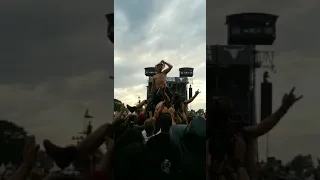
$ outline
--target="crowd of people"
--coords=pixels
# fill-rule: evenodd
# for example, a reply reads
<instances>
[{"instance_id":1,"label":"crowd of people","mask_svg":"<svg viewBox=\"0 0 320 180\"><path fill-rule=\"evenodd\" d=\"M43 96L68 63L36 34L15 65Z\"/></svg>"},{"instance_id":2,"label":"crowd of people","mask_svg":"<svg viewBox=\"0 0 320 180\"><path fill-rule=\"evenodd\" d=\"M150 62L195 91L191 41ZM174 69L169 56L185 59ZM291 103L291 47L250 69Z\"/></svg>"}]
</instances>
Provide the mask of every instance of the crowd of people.
<instances>
[{"instance_id":1,"label":"crowd of people","mask_svg":"<svg viewBox=\"0 0 320 180\"><path fill-rule=\"evenodd\" d=\"M169 63L162 61L156 65L157 74L153 77L151 92L147 99L134 106L122 104L121 110L113 118L112 123L106 123L88 135L78 144L74 146L61 147L48 140L44 140L43 145L48 156L52 158L59 168L64 169L74 162L89 162L85 160L98 150L101 145L105 144L107 151L99 161L98 169L88 165L83 165L81 179L100 180L116 179L121 180L137 179L142 180L185 179L232 180L248 180L258 178L255 160L252 155L254 141L271 130L287 112L302 96L296 97L293 88L289 93L284 95L280 108L260 123L253 126L245 127L233 122L233 102L227 97L214 97L207 101L207 111L205 117L197 116L191 116L188 112L186 107L200 94L198 90L192 98L186 100L176 93L172 93L166 85L166 74L173 68ZM26 180L34 166L39 148L34 137L29 137L26 142L23 161L10 180ZM40 179L66 179L66 176L50 173ZM75 178L79 180L80 176L67 178ZM167 64L168 68L164 69Z\"/></svg>"},{"instance_id":2,"label":"crowd of people","mask_svg":"<svg viewBox=\"0 0 320 180\"><path fill-rule=\"evenodd\" d=\"M57 166L62 170L76 162L82 164L82 172L77 176L68 176L55 172L47 173L43 176L34 176L33 171L35 167L37 156L40 147L37 143L34 136L27 137L21 164L8 179L13 180L52 180L78 179L89 180L162 180L166 179L183 180L193 179L205 180L244 180L259 179L254 168L256 164L253 157L254 141L260 136L264 135L274 127L292 106L296 102L303 97L295 97L294 88L289 93L284 95L281 107L258 125L244 127L230 120L233 116L233 102L227 97L210 97L207 101L207 111L205 117L189 115L186 110L187 104L191 103L200 92L196 91L195 95L188 100L182 99L178 93L172 93L166 85L166 76L173 66L163 60L155 66L157 73L153 78L151 93L146 100L135 106L122 106L121 111L113 117L112 123L105 123L88 135L75 146L61 147L48 140L44 140L43 145L48 156L52 158ZM108 151L95 163L99 163L98 168L91 166L88 160L104 143ZM113 25L113 13L106 16L109 22L108 31L108 36L112 44L114 39ZM132 113L125 114L127 110Z\"/></svg>"},{"instance_id":3,"label":"crowd of people","mask_svg":"<svg viewBox=\"0 0 320 180\"><path fill-rule=\"evenodd\" d=\"M113 118L113 122L104 124L89 134L77 145L65 147L61 147L48 140L44 140L43 145L48 156L52 158L57 166L62 169L66 168L76 161L81 162L96 151L101 145L105 144L107 150L102 159L100 159L98 168L93 168L89 165L84 167L83 171L80 176L76 177L65 176L55 173L49 173L40 179L64 179L68 178L98 180L116 179L123 180L137 179L141 180L146 179L173 179L177 180L182 179L206 179L205 167L206 153L205 149L206 145L206 124L205 117L188 115L187 104L192 102L196 98L200 92L198 90L193 97L187 100L182 99L179 94L175 93L171 94L170 89L166 87L166 74L171 70L172 66L162 60L160 63L156 65L157 73L153 78L154 79L151 93L148 99L135 106L122 105L121 111L116 114ZM39 147L36 143L35 137L32 136L27 138L23 162L10 179L13 180L25 180L30 178L30 173L34 167ZM164 69L165 65L168 65L168 69ZM126 114L127 110L131 112Z\"/></svg>"}]
</instances>

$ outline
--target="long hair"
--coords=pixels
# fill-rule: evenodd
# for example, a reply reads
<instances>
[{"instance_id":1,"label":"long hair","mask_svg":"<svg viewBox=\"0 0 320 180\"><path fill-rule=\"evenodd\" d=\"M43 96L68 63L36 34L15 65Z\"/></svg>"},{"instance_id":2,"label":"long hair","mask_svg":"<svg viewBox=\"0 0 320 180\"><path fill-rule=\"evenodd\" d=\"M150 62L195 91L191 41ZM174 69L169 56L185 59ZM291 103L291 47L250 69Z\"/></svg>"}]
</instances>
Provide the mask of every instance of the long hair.
<instances>
[{"instance_id":1,"label":"long hair","mask_svg":"<svg viewBox=\"0 0 320 180\"><path fill-rule=\"evenodd\" d=\"M229 124L232 117L232 113L233 105L232 101L227 97L213 97L208 99L207 104L206 119L207 117L207 132L209 132L208 136L211 136L213 132L218 131L225 131L228 127Z\"/></svg>"},{"instance_id":2,"label":"long hair","mask_svg":"<svg viewBox=\"0 0 320 180\"><path fill-rule=\"evenodd\" d=\"M213 160L222 161L228 151L230 151L230 140L232 137L232 133L229 132L230 122L232 115L233 104L229 97L212 97L207 100L207 111L206 113L207 117L206 121L207 125L207 138L209 141L209 151Z\"/></svg>"}]
</instances>

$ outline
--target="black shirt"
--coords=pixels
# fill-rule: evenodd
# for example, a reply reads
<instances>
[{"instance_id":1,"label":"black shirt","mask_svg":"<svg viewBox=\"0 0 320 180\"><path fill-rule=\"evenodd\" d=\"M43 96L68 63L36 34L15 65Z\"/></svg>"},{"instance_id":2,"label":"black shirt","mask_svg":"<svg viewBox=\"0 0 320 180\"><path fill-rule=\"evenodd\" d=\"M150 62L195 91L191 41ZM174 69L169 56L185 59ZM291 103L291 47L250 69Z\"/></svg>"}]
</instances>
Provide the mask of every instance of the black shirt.
<instances>
[{"instance_id":1,"label":"black shirt","mask_svg":"<svg viewBox=\"0 0 320 180\"><path fill-rule=\"evenodd\" d=\"M177 159L179 157L175 151L171 143L169 134L160 133L160 134L154 136L149 139L147 143L147 146L149 150L152 155L151 163L154 168L155 168L157 172L155 175L155 179L169 179L174 177L176 173Z\"/></svg>"}]
</instances>

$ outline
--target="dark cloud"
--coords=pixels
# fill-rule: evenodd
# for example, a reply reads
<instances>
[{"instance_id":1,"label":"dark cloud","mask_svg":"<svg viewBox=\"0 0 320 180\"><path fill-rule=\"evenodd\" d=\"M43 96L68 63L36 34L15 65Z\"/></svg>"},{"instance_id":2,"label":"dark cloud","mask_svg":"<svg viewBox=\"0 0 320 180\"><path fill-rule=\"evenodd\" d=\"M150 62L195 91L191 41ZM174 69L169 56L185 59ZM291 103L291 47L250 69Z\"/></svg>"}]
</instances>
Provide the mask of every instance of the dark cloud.
<instances>
[{"instance_id":1,"label":"dark cloud","mask_svg":"<svg viewBox=\"0 0 320 180\"><path fill-rule=\"evenodd\" d=\"M5 9L1 9L1 14L0 18L1 24L1 43L0 47L2 50L2 65L0 70L3 74L0 79L0 83L24 82L33 83L37 83L50 78L63 78L67 76L75 76L90 72L94 69L105 69L109 63L106 59L106 53L112 53L112 48L108 48L106 32L106 21L103 14L106 11L100 8L95 10L90 8L86 9L86 3L64 5L66 4L61 2L56 4L48 3L49 4L42 3L37 6L30 5L18 8L14 5L5 7Z\"/></svg>"},{"instance_id":2,"label":"dark cloud","mask_svg":"<svg viewBox=\"0 0 320 180\"><path fill-rule=\"evenodd\" d=\"M1 58L0 75L0 106L1 118L10 120L25 127L28 132L35 135L39 141L48 138L59 144L71 144L71 136L83 130L83 115L84 111L88 106L95 117L93 123L95 127L105 122L112 120L113 106L113 81L109 77L113 75L113 46L107 38L107 22L104 14L113 12L113 2L101 1L90 2L86 1L57 1L41 2L7 1L1 2L0 11L1 30L0 37Z\"/></svg>"},{"instance_id":3,"label":"dark cloud","mask_svg":"<svg viewBox=\"0 0 320 180\"><path fill-rule=\"evenodd\" d=\"M287 161L300 152L304 154L309 153L319 157L319 143L315 142L319 135L319 128L318 115L316 107L320 100L316 83L319 72L316 67L320 65L318 58L320 54L317 48L320 41L316 33L320 30L320 26L316 23L320 16L319 10L319 2L314 0L302 1L278 1L272 0L267 3L260 1L247 0L243 1L207 1L207 44L226 44L226 35L225 16L229 14L245 12L257 12L272 13L280 16L277 25L277 38L273 47L261 46L257 48L261 50L276 50L275 62L277 74L270 73L273 82L274 92L274 109L279 108L283 94L289 91L292 86L297 86L296 93L305 95L303 99L295 105L271 133L270 150L271 154ZM262 74L264 70L257 70L257 104L259 104L260 90L259 85L262 79ZM265 150L264 146L265 142L263 138L260 142L261 158L264 158Z\"/></svg>"}]
</instances>

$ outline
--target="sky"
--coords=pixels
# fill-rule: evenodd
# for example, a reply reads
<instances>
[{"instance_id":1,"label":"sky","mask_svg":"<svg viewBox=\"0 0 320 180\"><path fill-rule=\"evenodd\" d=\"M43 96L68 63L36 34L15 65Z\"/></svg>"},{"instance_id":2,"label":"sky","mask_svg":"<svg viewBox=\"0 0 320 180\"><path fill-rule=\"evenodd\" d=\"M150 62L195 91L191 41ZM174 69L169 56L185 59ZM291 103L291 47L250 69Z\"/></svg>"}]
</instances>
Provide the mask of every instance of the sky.
<instances>
[{"instance_id":1,"label":"sky","mask_svg":"<svg viewBox=\"0 0 320 180\"><path fill-rule=\"evenodd\" d=\"M0 2L0 17L1 27L0 40L1 58L0 75L0 119L12 121L25 128L31 134L35 135L38 143L41 143L43 139L49 139L59 145L75 144L70 138L83 130L84 123L83 118L85 109L89 107L91 115L95 117L92 121L93 126L97 127L103 123L112 121L113 105L113 80L109 78L113 73L113 44L107 39L107 22L104 14L113 12L113 2L107 3L107 1L97 0L93 3L85 0L76 0L65 1L61 0L41 1L37 0L28 2L20 0L14 1L5 0Z\"/></svg>"},{"instance_id":2,"label":"sky","mask_svg":"<svg viewBox=\"0 0 320 180\"><path fill-rule=\"evenodd\" d=\"M208 1L206 6L207 10L207 44L226 44L226 35L225 16L229 14L245 12L262 12L275 14L280 16L277 23L277 39L272 47L257 47L261 50L275 50L275 57L276 73L269 73L273 84L273 94L274 110L280 106L282 96L285 92L289 92L292 87L296 85L296 95L304 95L304 98L292 107L288 113L274 129L269 133L269 155L278 157L284 161L288 161L298 154L311 154L316 157L320 157L320 131L319 110L317 107L320 101L320 86L316 82L318 82L320 61L319 60L320 52L318 49L320 45L320 36L317 35L320 30L320 25L317 23L320 17L320 2L315 0L300 1L296 0L290 1L286 0L282 1L271 0L265 5L265 1L249 0L238 1L234 0L227 0L223 1ZM259 157L265 158L266 140L266 136L259 138ZM257 71L257 94L259 104L260 90L259 85L262 79L262 74L264 69Z\"/></svg>"},{"instance_id":3,"label":"sky","mask_svg":"<svg viewBox=\"0 0 320 180\"><path fill-rule=\"evenodd\" d=\"M160 1L156 0L138 0L126 1L116 0L114 9L115 13L115 41L114 48L115 64L114 68L115 76L114 83L115 89L114 93L116 98L126 104L133 105L139 101L138 97L145 100L147 89L147 78L144 74L144 67L152 67L163 59L173 65L173 69L168 75L168 77L179 76L179 68L184 67L194 67L193 88L194 93L198 88L201 93L191 104L191 108L196 110L201 108L205 110L205 79L206 27L205 0L196 1L192 0L164 0Z\"/></svg>"}]
</instances>

